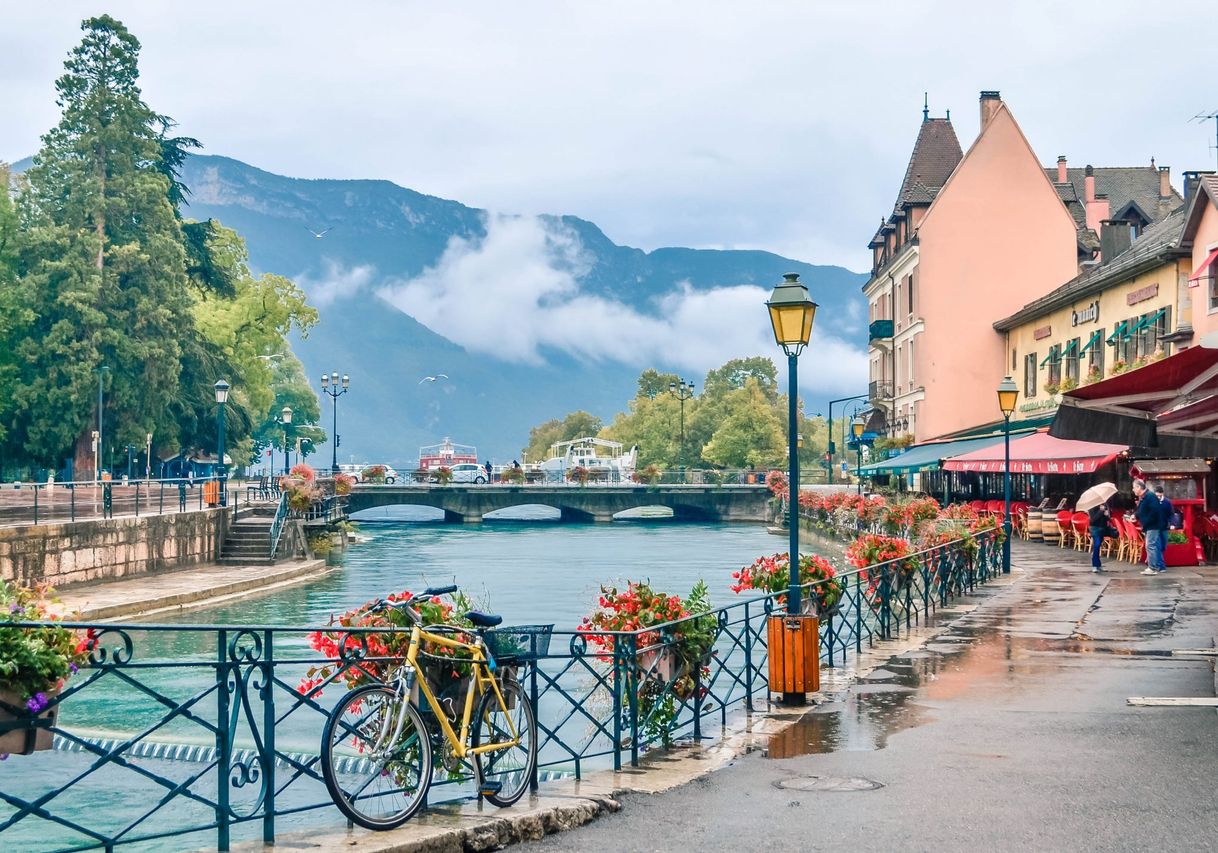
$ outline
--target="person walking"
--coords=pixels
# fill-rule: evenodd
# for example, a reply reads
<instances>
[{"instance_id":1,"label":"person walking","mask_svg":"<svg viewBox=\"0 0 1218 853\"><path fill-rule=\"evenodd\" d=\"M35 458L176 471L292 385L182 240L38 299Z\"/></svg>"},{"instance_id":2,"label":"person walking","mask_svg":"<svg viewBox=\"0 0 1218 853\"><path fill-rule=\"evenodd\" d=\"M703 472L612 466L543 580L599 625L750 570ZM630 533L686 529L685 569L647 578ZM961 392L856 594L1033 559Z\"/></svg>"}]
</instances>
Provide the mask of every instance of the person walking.
<instances>
[{"instance_id":1,"label":"person walking","mask_svg":"<svg viewBox=\"0 0 1218 853\"><path fill-rule=\"evenodd\" d=\"M1166 537L1159 535L1166 527L1162 506L1155 494L1147 489L1146 482L1137 478L1133 483L1133 492L1138 502L1135 512L1136 517L1144 533L1146 546L1148 567L1141 574L1152 575L1167 571L1163 558L1163 543Z\"/></svg>"},{"instance_id":2,"label":"person walking","mask_svg":"<svg viewBox=\"0 0 1218 853\"><path fill-rule=\"evenodd\" d=\"M1088 514L1091 537L1091 555L1092 573L1099 573L1103 572L1100 553L1105 537L1109 533L1110 525L1110 512L1106 504L1099 504L1091 509Z\"/></svg>"},{"instance_id":3,"label":"person walking","mask_svg":"<svg viewBox=\"0 0 1218 853\"><path fill-rule=\"evenodd\" d=\"M485 471L486 482L489 483L492 481L492 475L493 467L491 462L489 459L485 461L484 469Z\"/></svg>"}]
</instances>

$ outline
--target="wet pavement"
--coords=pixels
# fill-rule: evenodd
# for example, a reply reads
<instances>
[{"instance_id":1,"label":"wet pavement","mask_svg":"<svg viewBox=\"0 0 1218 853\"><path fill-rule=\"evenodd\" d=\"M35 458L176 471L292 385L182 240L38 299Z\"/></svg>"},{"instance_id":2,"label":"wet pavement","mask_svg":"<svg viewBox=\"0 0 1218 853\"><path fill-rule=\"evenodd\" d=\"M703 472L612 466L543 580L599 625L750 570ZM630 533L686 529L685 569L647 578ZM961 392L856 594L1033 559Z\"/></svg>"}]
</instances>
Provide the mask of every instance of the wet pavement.
<instances>
[{"instance_id":1,"label":"wet pavement","mask_svg":"<svg viewBox=\"0 0 1218 853\"><path fill-rule=\"evenodd\" d=\"M1218 716L1212 707L1131 707L1129 697L1215 697L1214 657L1176 651L1213 649L1218 631L1218 567L1170 569L1166 576L1143 577L1138 566L1109 562L1105 574L1091 575L1085 554L1016 542L1016 584L989 590L960 606L949 628L919 649L901 654L807 712L797 724L771 737L768 746L686 786L661 795L625 795L622 812L523 848L537 851L824 850L857 847L874 850L1202 850L1218 848L1218 736Z\"/></svg>"}]
</instances>

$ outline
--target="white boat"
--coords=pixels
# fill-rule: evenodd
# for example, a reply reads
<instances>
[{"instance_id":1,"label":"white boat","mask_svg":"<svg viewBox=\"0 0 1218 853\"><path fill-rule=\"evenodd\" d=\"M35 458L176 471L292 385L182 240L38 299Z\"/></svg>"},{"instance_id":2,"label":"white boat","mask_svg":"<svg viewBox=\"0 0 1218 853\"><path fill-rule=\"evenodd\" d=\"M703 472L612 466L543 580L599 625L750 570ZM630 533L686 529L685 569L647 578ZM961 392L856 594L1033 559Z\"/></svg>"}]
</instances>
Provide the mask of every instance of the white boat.
<instances>
[{"instance_id":1,"label":"white boat","mask_svg":"<svg viewBox=\"0 0 1218 853\"><path fill-rule=\"evenodd\" d=\"M588 436L551 444L548 458L538 466L545 473L547 482L561 482L566 480L568 471L581 466L589 471L589 480L593 482L631 482L638 455L637 445L624 454L622 443Z\"/></svg>"}]
</instances>

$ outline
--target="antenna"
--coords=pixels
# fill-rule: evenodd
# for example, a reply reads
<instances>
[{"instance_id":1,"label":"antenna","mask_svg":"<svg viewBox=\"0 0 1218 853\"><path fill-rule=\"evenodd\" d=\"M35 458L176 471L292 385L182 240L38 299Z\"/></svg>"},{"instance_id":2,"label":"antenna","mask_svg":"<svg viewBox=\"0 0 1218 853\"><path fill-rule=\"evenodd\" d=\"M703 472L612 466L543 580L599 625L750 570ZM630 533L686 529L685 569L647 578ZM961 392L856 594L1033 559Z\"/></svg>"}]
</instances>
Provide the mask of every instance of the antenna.
<instances>
[{"instance_id":1,"label":"antenna","mask_svg":"<svg viewBox=\"0 0 1218 853\"><path fill-rule=\"evenodd\" d=\"M1215 121L1215 144L1207 146L1214 151L1218 159L1218 110L1207 113L1199 113L1189 120L1201 123L1208 121Z\"/></svg>"}]
</instances>

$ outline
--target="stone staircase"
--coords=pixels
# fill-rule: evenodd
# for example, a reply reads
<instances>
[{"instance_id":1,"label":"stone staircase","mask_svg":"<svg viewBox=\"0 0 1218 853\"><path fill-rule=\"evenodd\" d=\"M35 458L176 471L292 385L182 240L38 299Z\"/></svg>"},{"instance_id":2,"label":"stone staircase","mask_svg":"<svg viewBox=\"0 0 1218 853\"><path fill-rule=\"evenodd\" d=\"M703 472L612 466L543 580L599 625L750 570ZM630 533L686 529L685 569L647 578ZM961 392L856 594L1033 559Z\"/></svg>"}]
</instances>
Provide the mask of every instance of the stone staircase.
<instances>
[{"instance_id":1,"label":"stone staircase","mask_svg":"<svg viewBox=\"0 0 1218 853\"><path fill-rule=\"evenodd\" d=\"M219 560L220 564L237 565L271 565L276 561L271 553L271 544L270 533L274 518L273 510L269 515L258 511L239 518L230 526L222 546Z\"/></svg>"}]
</instances>

